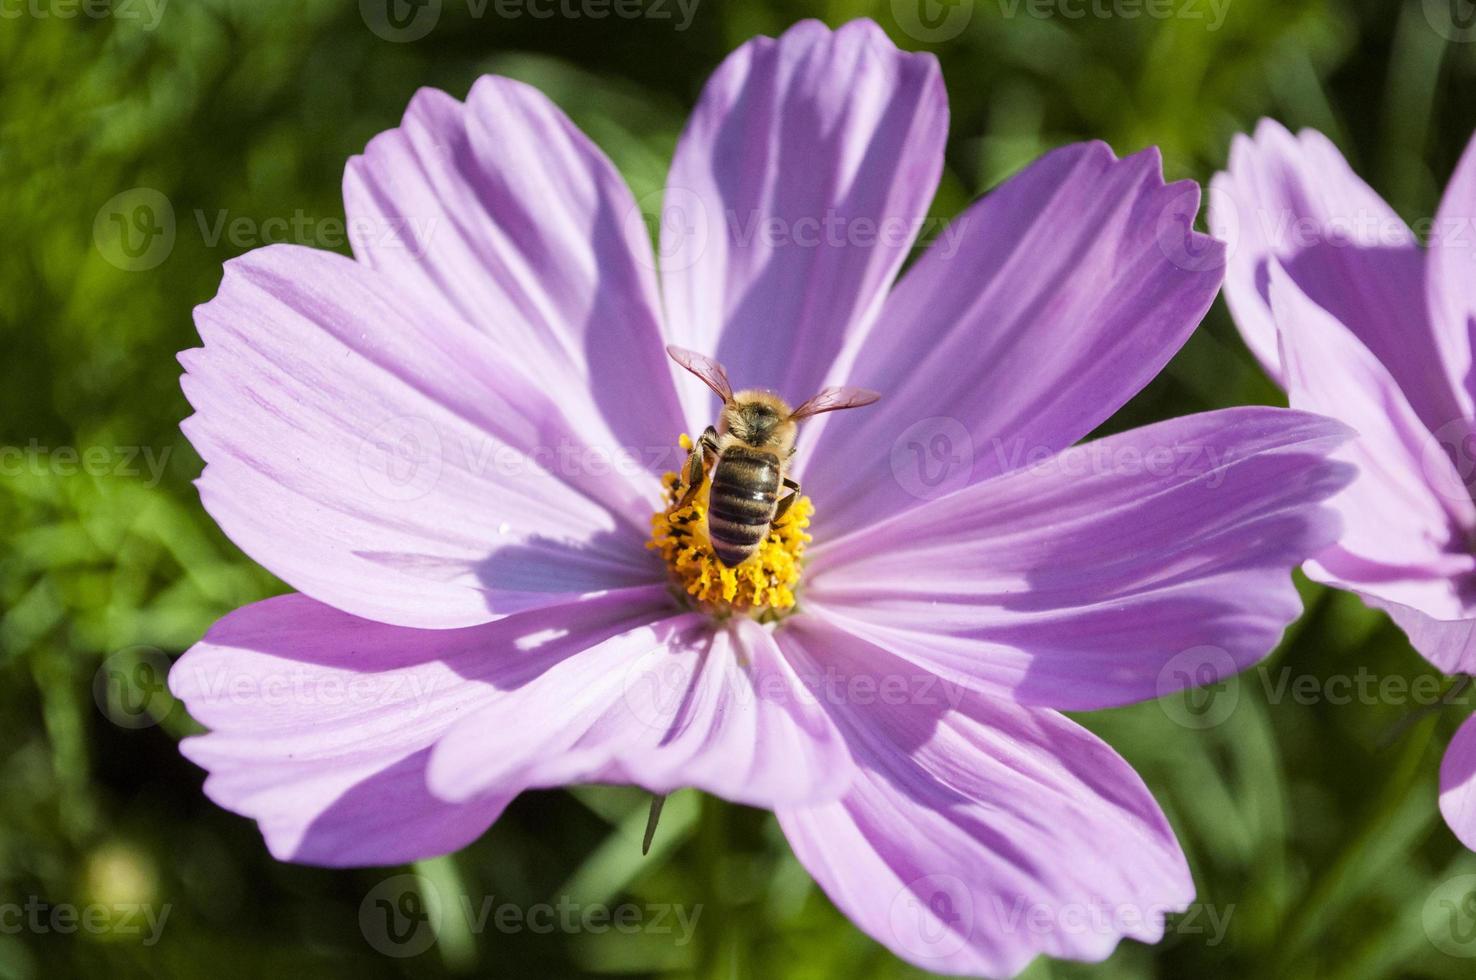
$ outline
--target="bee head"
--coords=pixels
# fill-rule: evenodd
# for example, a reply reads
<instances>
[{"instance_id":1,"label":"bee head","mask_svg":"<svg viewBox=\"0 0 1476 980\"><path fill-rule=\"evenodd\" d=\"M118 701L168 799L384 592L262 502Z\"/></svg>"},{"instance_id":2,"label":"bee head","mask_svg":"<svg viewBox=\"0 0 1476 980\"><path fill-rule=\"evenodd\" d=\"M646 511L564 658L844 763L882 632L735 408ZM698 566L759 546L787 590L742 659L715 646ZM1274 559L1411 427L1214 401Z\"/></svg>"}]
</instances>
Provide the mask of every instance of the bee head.
<instances>
[{"instance_id":1,"label":"bee head","mask_svg":"<svg viewBox=\"0 0 1476 980\"><path fill-rule=\"evenodd\" d=\"M738 392L724 407L719 422L719 431L729 433L735 438L752 447L773 451L782 456L787 454L793 448L796 426L790 418L791 411L788 405L774 393L760 390Z\"/></svg>"}]
</instances>

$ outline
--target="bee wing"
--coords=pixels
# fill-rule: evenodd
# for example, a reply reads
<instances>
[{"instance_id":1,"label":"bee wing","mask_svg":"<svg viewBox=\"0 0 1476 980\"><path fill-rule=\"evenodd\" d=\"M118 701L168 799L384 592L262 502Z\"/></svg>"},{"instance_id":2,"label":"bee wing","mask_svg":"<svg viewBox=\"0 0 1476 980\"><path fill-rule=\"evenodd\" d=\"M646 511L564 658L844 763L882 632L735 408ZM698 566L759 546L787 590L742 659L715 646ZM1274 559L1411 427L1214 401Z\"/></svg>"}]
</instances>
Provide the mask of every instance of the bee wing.
<instances>
[{"instance_id":1,"label":"bee wing","mask_svg":"<svg viewBox=\"0 0 1476 980\"><path fill-rule=\"evenodd\" d=\"M667 345L666 351L670 357L709 386L725 403L731 401L733 396L732 388L724 367L717 361L699 353L674 345Z\"/></svg>"},{"instance_id":2,"label":"bee wing","mask_svg":"<svg viewBox=\"0 0 1476 980\"><path fill-rule=\"evenodd\" d=\"M874 403L881 397L879 393L870 390L846 386L826 387L796 408L790 415L791 420L800 420L821 413L864 406Z\"/></svg>"}]
</instances>

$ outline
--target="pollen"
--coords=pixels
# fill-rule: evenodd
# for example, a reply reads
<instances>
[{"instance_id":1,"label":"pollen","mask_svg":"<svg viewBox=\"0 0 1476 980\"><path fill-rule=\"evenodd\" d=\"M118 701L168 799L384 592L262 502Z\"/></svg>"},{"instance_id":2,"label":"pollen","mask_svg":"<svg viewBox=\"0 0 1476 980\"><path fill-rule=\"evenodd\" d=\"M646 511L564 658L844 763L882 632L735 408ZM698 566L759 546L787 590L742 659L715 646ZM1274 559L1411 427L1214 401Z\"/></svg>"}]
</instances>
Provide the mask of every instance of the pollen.
<instances>
[{"instance_id":1,"label":"pollen","mask_svg":"<svg viewBox=\"0 0 1476 980\"><path fill-rule=\"evenodd\" d=\"M682 474L670 472L663 477L668 506L652 516L652 535L647 547L658 552L667 565L673 582L695 607L717 614L740 613L767 620L794 607L805 545L812 539L806 532L814 508L808 497L800 496L770 531L753 556L735 567L724 566L714 554L706 531L708 475L687 505L680 504L688 489ZM684 435L680 441L684 450L691 448L691 440Z\"/></svg>"}]
</instances>

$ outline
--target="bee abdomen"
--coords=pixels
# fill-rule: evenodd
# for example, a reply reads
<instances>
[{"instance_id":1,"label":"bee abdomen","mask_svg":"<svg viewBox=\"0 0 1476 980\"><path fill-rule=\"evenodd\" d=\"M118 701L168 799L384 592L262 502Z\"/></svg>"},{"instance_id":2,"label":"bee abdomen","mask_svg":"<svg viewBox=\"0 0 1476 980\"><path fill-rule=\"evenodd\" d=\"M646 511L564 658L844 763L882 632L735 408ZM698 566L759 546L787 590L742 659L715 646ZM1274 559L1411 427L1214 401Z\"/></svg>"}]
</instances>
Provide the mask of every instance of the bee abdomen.
<instances>
[{"instance_id":1,"label":"bee abdomen","mask_svg":"<svg viewBox=\"0 0 1476 980\"><path fill-rule=\"evenodd\" d=\"M727 567L737 565L752 555L768 534L775 510L780 477L777 459L767 454L724 456L718 463L709 495L708 530L716 557Z\"/></svg>"}]
</instances>

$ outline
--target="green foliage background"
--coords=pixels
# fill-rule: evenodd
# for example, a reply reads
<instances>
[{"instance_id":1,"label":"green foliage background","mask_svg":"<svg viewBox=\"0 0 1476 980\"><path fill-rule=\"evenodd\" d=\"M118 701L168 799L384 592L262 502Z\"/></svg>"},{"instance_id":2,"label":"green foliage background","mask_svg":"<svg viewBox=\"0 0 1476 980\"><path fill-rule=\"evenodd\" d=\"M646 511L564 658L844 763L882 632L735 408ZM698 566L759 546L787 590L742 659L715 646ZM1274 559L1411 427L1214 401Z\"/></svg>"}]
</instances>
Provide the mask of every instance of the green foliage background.
<instances>
[{"instance_id":1,"label":"green foliage background","mask_svg":"<svg viewBox=\"0 0 1476 980\"><path fill-rule=\"evenodd\" d=\"M1170 176L1205 179L1224 162L1230 138L1266 115L1324 130L1409 220L1428 216L1476 121L1476 47L1436 31L1445 2L1230 0L1218 25L1208 0L1177 0L1173 19L1151 18L1132 0L1105 19L1079 0L1047 17L1025 0L976 0L958 36L928 45L903 29L915 2L700 1L687 29L668 0L669 18L499 17L495 8L448 0L436 29L418 41L392 44L368 29L359 4L321 0L168 0L156 25L138 0L64 17L71 0L4 0L0 15L0 446L36 448L37 466L8 467L0 481L0 902L167 903L172 911L160 943L149 948L122 930L86 935L0 931L0 978L113 977L695 975L733 977L899 976L916 974L852 927L810 882L767 815L683 794L672 799L653 855L638 855L645 802L639 793L601 788L527 795L475 846L417 869L442 891L528 904L541 901L702 903L701 921L689 945L665 935L472 933L450 915L430 952L404 960L378 954L359 931L360 901L392 871L329 872L272 862L251 823L210 806L174 744L192 725L179 707L143 729L115 726L94 700L94 675L141 644L178 654L226 611L282 590L214 528L189 485L201 465L176 429L186 411L173 354L196 343L189 310L214 294L223 261L255 243L211 234L220 218L297 222L276 236L334 248L343 161L396 120L417 86L437 86L461 97L482 72L508 73L540 85L609 151L639 195L659 189L676 135L708 72L738 43L810 15L833 23L872 15L904 46L936 50L949 86L953 118L947 172L934 211L948 216L1046 148L1081 138L1104 138L1121 153L1159 144ZM1267 665L1226 686L1236 705L1224 724L1198 731L1172 721L1173 705L1149 704L1085 718L1137 765L1181 833L1204 903L1230 924L1218 942L1203 912L1152 949L1128 942L1100 966L1037 961L1030 979L1087 977L1469 977L1476 965L1436 947L1430 897L1441 883L1476 866L1438 819L1434 782L1441 748L1468 708L1456 705L1395 729L1414 709L1393 699L1278 698L1283 681L1367 672L1380 679L1434 676L1394 628L1354 600L1306 586L1309 611ZM1113 426L1280 396L1258 372L1218 302L1204 329ZM164 193L178 218L173 251L150 270L120 270L94 241L94 219L114 195L141 186ZM71 449L132 447L169 454L163 476L72 473L57 461Z\"/></svg>"}]
</instances>

